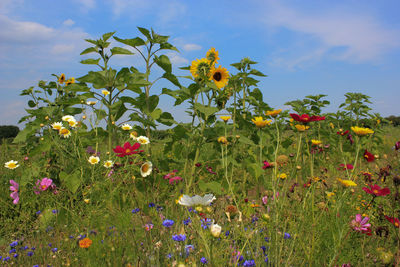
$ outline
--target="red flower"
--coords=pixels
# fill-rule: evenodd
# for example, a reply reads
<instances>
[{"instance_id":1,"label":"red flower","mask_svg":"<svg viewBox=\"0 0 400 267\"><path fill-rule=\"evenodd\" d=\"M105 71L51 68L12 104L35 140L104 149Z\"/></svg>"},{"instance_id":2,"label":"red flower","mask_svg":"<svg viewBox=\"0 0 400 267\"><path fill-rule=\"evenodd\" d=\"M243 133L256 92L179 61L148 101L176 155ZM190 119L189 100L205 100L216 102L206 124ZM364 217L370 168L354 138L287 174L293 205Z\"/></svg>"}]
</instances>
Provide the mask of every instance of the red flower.
<instances>
[{"instance_id":1,"label":"red flower","mask_svg":"<svg viewBox=\"0 0 400 267\"><path fill-rule=\"evenodd\" d=\"M343 136L347 135L349 132L349 130L345 130L347 131L342 132L344 131L338 131L337 134Z\"/></svg>"},{"instance_id":2,"label":"red flower","mask_svg":"<svg viewBox=\"0 0 400 267\"><path fill-rule=\"evenodd\" d=\"M340 164L338 170L347 170L345 169L350 170L352 170L354 168L352 164L345 164L347 165L343 164Z\"/></svg>"},{"instance_id":3,"label":"red flower","mask_svg":"<svg viewBox=\"0 0 400 267\"><path fill-rule=\"evenodd\" d=\"M371 153L366 150L365 150L364 154L364 158L368 161L366 162L373 162L375 160L375 156Z\"/></svg>"},{"instance_id":4,"label":"red flower","mask_svg":"<svg viewBox=\"0 0 400 267\"><path fill-rule=\"evenodd\" d=\"M306 123L314 121L318 121L325 120L325 116L322 117L318 116L311 116L311 117L307 114L302 114L301 116L297 114L292 113L290 114L289 114L294 120L299 122Z\"/></svg>"},{"instance_id":5,"label":"red flower","mask_svg":"<svg viewBox=\"0 0 400 267\"><path fill-rule=\"evenodd\" d=\"M267 161L263 161L264 166L262 167L263 169L272 168L275 166Z\"/></svg>"},{"instance_id":6,"label":"red flower","mask_svg":"<svg viewBox=\"0 0 400 267\"><path fill-rule=\"evenodd\" d=\"M124 157L128 155L131 155L143 152L143 150L138 151L138 150L140 147L140 143L135 143L132 147L129 142L126 142L123 147L119 146L116 146L116 148L112 150L117 154L118 157Z\"/></svg>"},{"instance_id":7,"label":"red flower","mask_svg":"<svg viewBox=\"0 0 400 267\"><path fill-rule=\"evenodd\" d=\"M381 189L381 187L377 185L373 185L369 184L369 188L365 187L361 188L367 193L373 195L376 197L379 196L385 196L391 193L389 188L385 188Z\"/></svg>"},{"instance_id":8,"label":"red flower","mask_svg":"<svg viewBox=\"0 0 400 267\"><path fill-rule=\"evenodd\" d=\"M369 236L373 235L372 234L372 231L370 227L366 227L368 228L365 230L363 230L360 232Z\"/></svg>"},{"instance_id":9,"label":"red flower","mask_svg":"<svg viewBox=\"0 0 400 267\"><path fill-rule=\"evenodd\" d=\"M395 150L399 150L400 148L400 141L399 141L395 143Z\"/></svg>"},{"instance_id":10,"label":"red flower","mask_svg":"<svg viewBox=\"0 0 400 267\"><path fill-rule=\"evenodd\" d=\"M390 217L385 215L385 218L397 228L399 228L400 224L400 220L398 218Z\"/></svg>"}]
</instances>

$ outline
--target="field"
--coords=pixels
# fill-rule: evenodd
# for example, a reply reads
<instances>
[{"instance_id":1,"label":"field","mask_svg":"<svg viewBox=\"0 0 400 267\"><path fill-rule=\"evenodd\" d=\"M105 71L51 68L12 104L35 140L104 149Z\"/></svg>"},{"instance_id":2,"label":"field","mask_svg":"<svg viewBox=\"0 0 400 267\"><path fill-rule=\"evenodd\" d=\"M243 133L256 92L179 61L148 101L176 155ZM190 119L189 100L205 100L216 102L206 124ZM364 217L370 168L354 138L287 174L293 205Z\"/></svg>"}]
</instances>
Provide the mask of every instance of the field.
<instances>
[{"instance_id":1,"label":"field","mask_svg":"<svg viewBox=\"0 0 400 267\"><path fill-rule=\"evenodd\" d=\"M369 97L360 93L349 93L336 113L322 113L328 102L325 95L310 96L286 103L293 111L272 108L264 101L256 79L266 75L253 68L256 63L247 58L231 65L238 71L234 74L217 65L219 52L212 48L203 59L193 61L185 77L174 76L168 57L158 52L174 48L166 37L139 27L145 38L122 39L106 33L98 40L87 40L92 45L81 54L96 53L100 59L84 59L82 63L96 65L101 68L77 79L60 74L51 82L39 81L38 88L32 87L23 91L22 95L31 97L27 116L20 120L27 123L15 139L2 141L0 153L2 165L0 195L1 206L0 253L1 264L20 266L312 266L397 266L400 262L400 210L399 177L400 129L371 111ZM129 54L130 50L119 47L108 49L110 37L141 52L147 69L142 72L133 67L113 70L108 61L114 54ZM191 123L177 123L172 115L158 108L159 95L174 97L176 106L187 102ZM176 90L163 88L160 95L151 93L158 79L150 75L153 65L164 71L160 78L171 82ZM182 79L190 80L188 87L181 84ZM158 130L160 124L166 125L168 129Z\"/></svg>"}]
</instances>

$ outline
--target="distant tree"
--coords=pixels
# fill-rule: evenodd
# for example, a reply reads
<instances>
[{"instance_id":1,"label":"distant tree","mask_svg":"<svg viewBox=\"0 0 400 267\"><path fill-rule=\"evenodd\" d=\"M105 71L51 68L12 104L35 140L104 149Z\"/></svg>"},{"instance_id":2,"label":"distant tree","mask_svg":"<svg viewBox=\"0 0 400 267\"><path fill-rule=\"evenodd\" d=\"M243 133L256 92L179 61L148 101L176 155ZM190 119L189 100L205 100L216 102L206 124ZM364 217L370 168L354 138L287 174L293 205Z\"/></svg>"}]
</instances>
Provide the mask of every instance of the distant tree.
<instances>
[{"instance_id":1,"label":"distant tree","mask_svg":"<svg viewBox=\"0 0 400 267\"><path fill-rule=\"evenodd\" d=\"M389 121L389 123L390 123L394 126L400 126L400 116L396 116L392 115L390 116L385 118L385 120Z\"/></svg>"},{"instance_id":2,"label":"distant tree","mask_svg":"<svg viewBox=\"0 0 400 267\"><path fill-rule=\"evenodd\" d=\"M0 127L0 140L4 139L5 138L12 138L16 137L19 132L19 128L17 126L7 125L3 125L1 126Z\"/></svg>"}]
</instances>

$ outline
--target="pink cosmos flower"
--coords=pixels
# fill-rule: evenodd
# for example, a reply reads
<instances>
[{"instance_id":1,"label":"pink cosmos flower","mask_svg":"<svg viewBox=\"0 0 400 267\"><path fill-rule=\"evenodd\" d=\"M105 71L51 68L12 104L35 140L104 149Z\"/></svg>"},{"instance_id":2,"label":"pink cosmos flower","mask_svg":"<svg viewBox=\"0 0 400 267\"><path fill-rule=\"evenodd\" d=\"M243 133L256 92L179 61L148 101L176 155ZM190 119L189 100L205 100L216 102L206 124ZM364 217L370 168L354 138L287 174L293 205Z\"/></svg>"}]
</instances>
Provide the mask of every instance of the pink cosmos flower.
<instances>
[{"instance_id":1,"label":"pink cosmos flower","mask_svg":"<svg viewBox=\"0 0 400 267\"><path fill-rule=\"evenodd\" d=\"M35 191L35 194L40 194L41 191L46 191L49 187L53 189L55 189L55 185L53 183L52 179L46 177L41 180L37 180L36 185L36 189L38 189L38 191Z\"/></svg>"},{"instance_id":2,"label":"pink cosmos flower","mask_svg":"<svg viewBox=\"0 0 400 267\"><path fill-rule=\"evenodd\" d=\"M172 172L167 174L162 178L167 179L169 180L169 184L173 184L176 183L176 184L183 179L179 176L175 176L178 171L179 170L173 170Z\"/></svg>"},{"instance_id":3,"label":"pink cosmos flower","mask_svg":"<svg viewBox=\"0 0 400 267\"><path fill-rule=\"evenodd\" d=\"M19 188L19 184L15 181L13 180L9 180L10 184L11 184L10 189L13 192L10 195L10 196L13 200L13 204L18 204L19 200L19 196L18 192Z\"/></svg>"},{"instance_id":4,"label":"pink cosmos flower","mask_svg":"<svg viewBox=\"0 0 400 267\"><path fill-rule=\"evenodd\" d=\"M361 214L357 214L355 219L351 222L351 225L355 231L363 232L368 231L368 228L372 225L368 223L369 217L364 217L363 219Z\"/></svg>"}]
</instances>

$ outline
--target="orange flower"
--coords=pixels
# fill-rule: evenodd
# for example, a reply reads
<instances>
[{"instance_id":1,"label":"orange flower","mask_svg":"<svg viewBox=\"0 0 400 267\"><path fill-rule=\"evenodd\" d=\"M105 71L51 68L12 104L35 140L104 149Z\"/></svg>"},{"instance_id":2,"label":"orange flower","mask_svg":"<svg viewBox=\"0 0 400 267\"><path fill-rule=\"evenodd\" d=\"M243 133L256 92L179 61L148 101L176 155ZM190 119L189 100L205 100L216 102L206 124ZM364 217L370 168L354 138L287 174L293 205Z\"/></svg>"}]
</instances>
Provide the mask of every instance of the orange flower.
<instances>
[{"instance_id":1,"label":"orange flower","mask_svg":"<svg viewBox=\"0 0 400 267\"><path fill-rule=\"evenodd\" d=\"M91 246L92 242L93 241L89 238L85 238L79 241L79 246L82 248L89 248Z\"/></svg>"}]
</instances>

